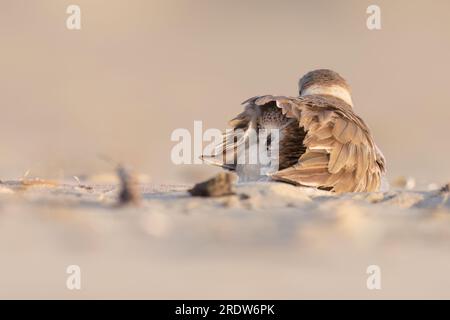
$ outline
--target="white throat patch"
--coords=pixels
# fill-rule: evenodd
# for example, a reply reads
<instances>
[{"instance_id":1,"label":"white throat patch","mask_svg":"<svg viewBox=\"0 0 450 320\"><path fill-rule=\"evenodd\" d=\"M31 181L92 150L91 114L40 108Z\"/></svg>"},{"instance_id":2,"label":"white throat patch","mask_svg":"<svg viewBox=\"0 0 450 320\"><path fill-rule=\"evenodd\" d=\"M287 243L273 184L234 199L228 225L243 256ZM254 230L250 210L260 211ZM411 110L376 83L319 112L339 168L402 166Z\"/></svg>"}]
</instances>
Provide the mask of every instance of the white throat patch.
<instances>
[{"instance_id":1,"label":"white throat patch","mask_svg":"<svg viewBox=\"0 0 450 320\"><path fill-rule=\"evenodd\" d=\"M351 106L353 107L353 104L350 92L346 89L340 86L334 85L335 86L330 86L312 85L302 92L302 96L318 94L330 95L338 98L341 99Z\"/></svg>"}]
</instances>

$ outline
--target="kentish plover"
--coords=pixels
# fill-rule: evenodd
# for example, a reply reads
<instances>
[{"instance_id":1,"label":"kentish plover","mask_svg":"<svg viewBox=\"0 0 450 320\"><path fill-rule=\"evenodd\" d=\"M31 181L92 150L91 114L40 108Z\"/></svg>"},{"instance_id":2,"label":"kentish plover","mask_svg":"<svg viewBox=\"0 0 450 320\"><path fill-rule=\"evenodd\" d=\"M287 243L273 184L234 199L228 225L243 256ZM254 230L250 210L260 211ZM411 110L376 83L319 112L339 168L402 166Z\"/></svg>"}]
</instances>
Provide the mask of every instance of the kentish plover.
<instances>
[{"instance_id":1,"label":"kentish plover","mask_svg":"<svg viewBox=\"0 0 450 320\"><path fill-rule=\"evenodd\" d=\"M270 95L254 97L243 102L246 110L230 121L233 131L241 130L247 132L251 129L258 131L262 129L279 129L277 169L267 173L265 177L274 180L339 192L367 192L380 190L385 170L385 158L375 143L367 125L354 111L350 88L347 82L337 73L330 70L323 69L309 72L299 80L299 97L275 96ZM225 163L220 153L204 158L205 161L234 171L238 174L240 181L261 180L260 170L262 165L239 164L236 160L237 154L236 144L246 143L246 134L238 141L228 133L224 138L224 152L234 152L233 161Z\"/></svg>"}]
</instances>

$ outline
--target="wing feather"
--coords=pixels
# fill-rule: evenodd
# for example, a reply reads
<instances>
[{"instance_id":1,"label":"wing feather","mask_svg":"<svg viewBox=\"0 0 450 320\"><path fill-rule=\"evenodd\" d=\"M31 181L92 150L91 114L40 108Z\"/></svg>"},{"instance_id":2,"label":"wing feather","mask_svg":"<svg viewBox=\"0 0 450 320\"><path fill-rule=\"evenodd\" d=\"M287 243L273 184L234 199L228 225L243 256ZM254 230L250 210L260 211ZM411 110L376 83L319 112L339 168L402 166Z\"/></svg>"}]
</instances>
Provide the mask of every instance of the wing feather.
<instances>
[{"instance_id":1,"label":"wing feather","mask_svg":"<svg viewBox=\"0 0 450 320\"><path fill-rule=\"evenodd\" d=\"M327 188L331 188L336 192L351 192L374 191L379 189L381 182L381 176L385 170L385 159L375 144L368 128L364 121L354 113L351 107L341 100L332 97L316 95L296 98L276 97L272 96L263 100L256 100L256 104L262 101L266 103L272 98L287 116L297 118L300 126L304 128L307 133L304 142L307 151L300 157L298 164L290 168L279 171L272 175L274 179L278 179L304 185Z\"/></svg>"},{"instance_id":2,"label":"wing feather","mask_svg":"<svg viewBox=\"0 0 450 320\"><path fill-rule=\"evenodd\" d=\"M255 102L260 99L270 99L265 96L257 96L247 100L242 104L246 103L245 110L229 121L229 125L233 128L231 131L227 131L222 134L222 143L216 146L214 153L211 155L202 155L201 159L207 163L215 166L219 166L225 169L233 171L236 169L237 159L237 152L238 148L241 144L246 143L246 136L237 134L237 131L240 130L245 133L250 128L255 126L257 116L259 115L259 109L256 107Z\"/></svg>"}]
</instances>

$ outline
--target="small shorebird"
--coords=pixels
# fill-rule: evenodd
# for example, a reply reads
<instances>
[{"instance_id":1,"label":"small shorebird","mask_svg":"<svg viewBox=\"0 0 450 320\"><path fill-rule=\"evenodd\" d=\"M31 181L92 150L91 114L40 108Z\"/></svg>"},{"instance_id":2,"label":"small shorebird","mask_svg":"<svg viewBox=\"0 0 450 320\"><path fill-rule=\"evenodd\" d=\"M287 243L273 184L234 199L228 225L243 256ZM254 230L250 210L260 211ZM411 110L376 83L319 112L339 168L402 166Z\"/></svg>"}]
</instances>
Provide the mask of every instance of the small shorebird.
<instances>
[{"instance_id":1,"label":"small shorebird","mask_svg":"<svg viewBox=\"0 0 450 320\"><path fill-rule=\"evenodd\" d=\"M279 129L278 150L278 169L267 174L270 179L337 192L367 192L380 190L385 170L385 158L375 143L368 127L354 111L350 88L346 81L337 73L330 70L323 69L309 72L299 80L299 97L273 96L269 95L254 97L245 101L245 111L240 114L229 122L234 131L239 130L246 132L250 129ZM218 159L224 155L219 153L211 156L202 156L207 163L221 166L237 173L240 181L257 180L261 179L259 172L260 166L238 163L234 154L234 162L226 163ZM237 153L236 144L245 142L245 134L243 140L237 141L224 134L224 150Z\"/></svg>"}]
</instances>

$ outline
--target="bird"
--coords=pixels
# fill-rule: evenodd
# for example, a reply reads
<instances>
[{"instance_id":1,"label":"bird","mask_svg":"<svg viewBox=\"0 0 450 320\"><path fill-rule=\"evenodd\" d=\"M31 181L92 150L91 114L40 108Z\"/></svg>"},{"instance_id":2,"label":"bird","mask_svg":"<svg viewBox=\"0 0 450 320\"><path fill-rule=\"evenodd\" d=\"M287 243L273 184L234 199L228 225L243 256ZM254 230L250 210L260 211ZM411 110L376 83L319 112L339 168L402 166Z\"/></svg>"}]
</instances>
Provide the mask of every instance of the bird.
<instances>
[{"instance_id":1,"label":"bird","mask_svg":"<svg viewBox=\"0 0 450 320\"><path fill-rule=\"evenodd\" d=\"M277 181L339 193L354 192L375 192L386 188L386 161L384 155L375 143L371 131L362 118L355 113L350 87L346 80L336 72L328 69L319 69L306 73L298 82L298 97L268 95L256 96L242 102L245 110L228 122L232 128L225 133L214 154L201 156L205 162L237 173L240 182L263 180ZM258 135L256 140L250 141L251 132L267 131L273 129L279 130L276 145L269 153L270 162L263 164L259 163L253 164L239 162L240 156L250 149L249 143L264 144L268 148L274 145L271 135L262 138ZM224 161L225 153L230 160ZM263 175L261 169L266 169Z\"/></svg>"}]
</instances>

